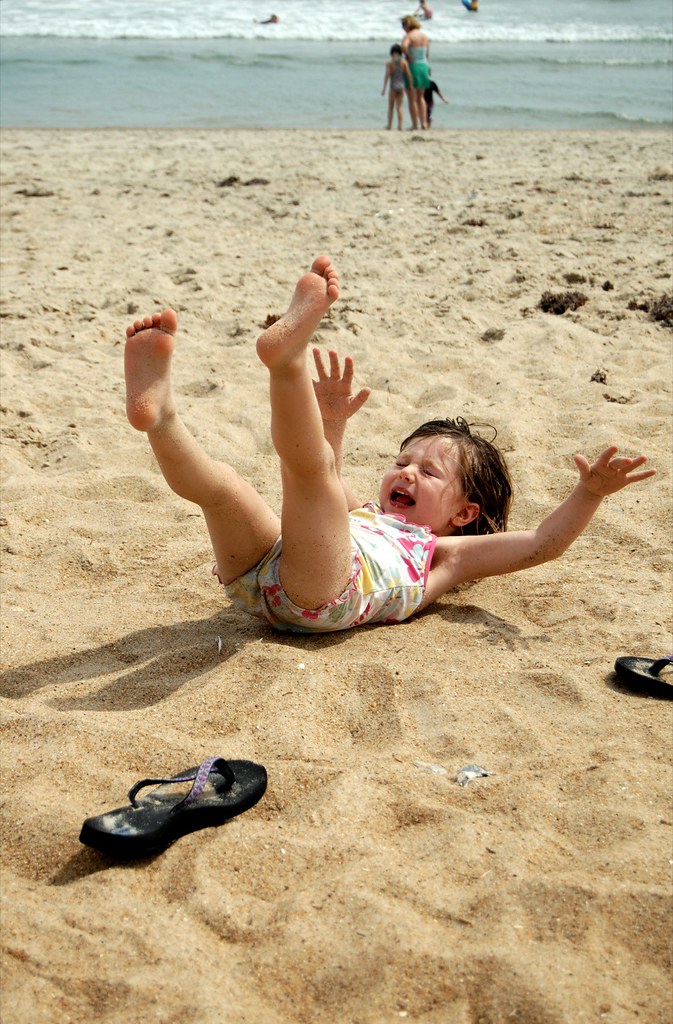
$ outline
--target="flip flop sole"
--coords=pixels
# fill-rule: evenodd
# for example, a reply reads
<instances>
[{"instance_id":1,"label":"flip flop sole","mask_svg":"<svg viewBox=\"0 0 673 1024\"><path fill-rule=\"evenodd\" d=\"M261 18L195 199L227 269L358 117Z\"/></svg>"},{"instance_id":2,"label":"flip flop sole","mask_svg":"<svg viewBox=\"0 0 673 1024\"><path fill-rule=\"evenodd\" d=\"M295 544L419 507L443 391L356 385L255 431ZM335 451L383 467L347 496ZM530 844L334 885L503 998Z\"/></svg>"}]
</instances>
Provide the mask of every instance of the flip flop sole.
<instances>
[{"instance_id":1,"label":"flip flop sole","mask_svg":"<svg viewBox=\"0 0 673 1024\"><path fill-rule=\"evenodd\" d=\"M221 775L213 777L212 787L191 804L176 807L180 802L176 797L175 786L163 785L154 790L135 807L128 805L85 820L80 833L80 841L86 845L115 856L132 857L150 854L163 849L184 835L201 829L220 825L253 806L262 798L267 786L267 774L264 767L252 761L227 761L235 776L235 781L231 787ZM197 769L189 769L186 775Z\"/></svg>"},{"instance_id":2,"label":"flip flop sole","mask_svg":"<svg viewBox=\"0 0 673 1024\"><path fill-rule=\"evenodd\" d=\"M615 671L620 681L627 687L632 690L667 699L673 699L673 676L670 682L658 675L658 671L665 667L667 663L666 659L652 659L637 657L626 656L618 658L615 663ZM651 670L657 665L657 673Z\"/></svg>"}]
</instances>

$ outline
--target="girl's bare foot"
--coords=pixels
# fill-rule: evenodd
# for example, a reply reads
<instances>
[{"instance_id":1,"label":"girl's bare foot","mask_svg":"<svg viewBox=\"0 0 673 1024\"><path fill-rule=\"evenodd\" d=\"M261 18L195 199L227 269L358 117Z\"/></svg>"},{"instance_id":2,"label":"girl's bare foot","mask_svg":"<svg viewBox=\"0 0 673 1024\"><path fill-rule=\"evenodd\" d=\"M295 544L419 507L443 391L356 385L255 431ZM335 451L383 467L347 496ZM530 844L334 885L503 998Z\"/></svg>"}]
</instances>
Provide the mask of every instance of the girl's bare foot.
<instances>
[{"instance_id":1,"label":"girl's bare foot","mask_svg":"<svg viewBox=\"0 0 673 1024\"><path fill-rule=\"evenodd\" d=\"M173 414L175 410L171 387L170 371L175 332L177 328L177 318L173 309L166 309L162 314L156 313L141 320L137 320L126 329L127 339L124 358L126 385L126 405L129 422L138 430L146 432L157 428L165 417Z\"/></svg>"},{"instance_id":2,"label":"girl's bare foot","mask_svg":"<svg viewBox=\"0 0 673 1024\"><path fill-rule=\"evenodd\" d=\"M268 328L258 339L257 352L262 362L271 370L281 370L291 366L299 357L303 366L306 346L325 313L339 296L339 277L329 258L323 255L314 260L310 272L302 276L297 283L289 308L282 317Z\"/></svg>"}]
</instances>

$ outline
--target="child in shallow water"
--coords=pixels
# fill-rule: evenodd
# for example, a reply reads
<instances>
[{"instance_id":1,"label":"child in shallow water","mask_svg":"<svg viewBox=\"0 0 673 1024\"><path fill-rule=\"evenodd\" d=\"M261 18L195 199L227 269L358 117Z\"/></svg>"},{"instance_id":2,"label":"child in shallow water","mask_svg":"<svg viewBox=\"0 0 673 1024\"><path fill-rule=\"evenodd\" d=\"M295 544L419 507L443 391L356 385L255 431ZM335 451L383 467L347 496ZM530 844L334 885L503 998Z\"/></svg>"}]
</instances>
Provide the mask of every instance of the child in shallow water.
<instances>
[{"instance_id":1,"label":"child in shallow water","mask_svg":"<svg viewBox=\"0 0 673 1024\"><path fill-rule=\"evenodd\" d=\"M385 95L387 86L389 91L388 103L387 130L392 129L393 114L396 109L397 114L398 129L403 130L403 102L405 91L411 84L411 74L406 60L403 55L401 46L394 43L390 50L390 59L387 61L381 95Z\"/></svg>"},{"instance_id":2,"label":"child in shallow water","mask_svg":"<svg viewBox=\"0 0 673 1024\"><path fill-rule=\"evenodd\" d=\"M229 465L211 460L177 415L169 374L178 319L171 308L136 321L127 329L125 360L128 421L146 433L165 479L175 493L201 506L212 543L218 576L233 602L282 630L313 633L341 630L365 623L392 623L404 620L462 582L525 569L559 557L587 526L605 496L653 475L655 470L639 470L647 458L618 456L616 446L608 447L591 466L583 455L574 456L580 480L565 501L532 530L505 533L512 486L504 459L494 444L472 432L463 419L426 422L402 442L400 452L382 478L378 500L359 504L342 478L342 446L347 420L360 410L370 394L368 387L353 395L353 362L346 357L342 371L337 354L329 352L329 368L316 348L313 352L318 379L314 384L307 363L307 346L323 315L339 296L339 275L327 256L319 256L298 282L286 313L259 336L256 352L269 371L272 439L281 464L282 506L280 520L261 496Z\"/></svg>"}]
</instances>

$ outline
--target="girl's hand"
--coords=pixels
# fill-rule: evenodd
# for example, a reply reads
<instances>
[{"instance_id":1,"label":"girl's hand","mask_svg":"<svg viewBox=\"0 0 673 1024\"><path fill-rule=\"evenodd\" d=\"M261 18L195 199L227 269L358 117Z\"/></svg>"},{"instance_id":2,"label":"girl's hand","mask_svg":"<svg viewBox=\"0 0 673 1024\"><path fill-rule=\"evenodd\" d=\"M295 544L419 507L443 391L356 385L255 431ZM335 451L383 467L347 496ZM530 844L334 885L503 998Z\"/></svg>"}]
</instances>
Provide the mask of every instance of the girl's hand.
<instances>
[{"instance_id":1,"label":"girl's hand","mask_svg":"<svg viewBox=\"0 0 673 1024\"><path fill-rule=\"evenodd\" d=\"M320 350L314 347L313 353L318 379L313 384L323 422L345 421L359 411L371 393L371 388L362 388L357 395L352 395L352 385L354 369L353 359L345 357L343 372L341 372L338 355L333 351L329 351L329 376L326 370Z\"/></svg>"},{"instance_id":2,"label":"girl's hand","mask_svg":"<svg viewBox=\"0 0 673 1024\"><path fill-rule=\"evenodd\" d=\"M575 455L574 460L580 475L580 481L591 494L601 498L616 492L630 484L635 483L655 475L656 470L650 469L639 472L634 472L647 461L647 457L643 455L631 458L621 456L614 458L619 448L613 445L606 449L591 466L584 456L579 454Z\"/></svg>"}]
</instances>

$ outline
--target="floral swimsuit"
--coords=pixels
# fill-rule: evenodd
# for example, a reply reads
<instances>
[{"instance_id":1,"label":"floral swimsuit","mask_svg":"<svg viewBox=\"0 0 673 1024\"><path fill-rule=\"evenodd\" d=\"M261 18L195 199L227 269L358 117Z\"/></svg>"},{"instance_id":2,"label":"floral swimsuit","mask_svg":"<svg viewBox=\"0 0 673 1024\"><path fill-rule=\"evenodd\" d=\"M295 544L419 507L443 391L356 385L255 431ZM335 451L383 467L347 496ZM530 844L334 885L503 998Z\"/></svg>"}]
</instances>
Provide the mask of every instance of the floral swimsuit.
<instances>
[{"instance_id":1,"label":"floral swimsuit","mask_svg":"<svg viewBox=\"0 0 673 1024\"><path fill-rule=\"evenodd\" d=\"M395 623L410 617L421 604L437 538L428 527L410 523L402 516L385 514L376 502L367 502L363 507L349 512L353 556L351 578L344 592L330 603L313 610L302 609L292 602L282 588L279 577L281 537L258 565L226 587L227 595L237 607L266 620L277 630L307 633L345 630L364 623Z\"/></svg>"}]
</instances>

